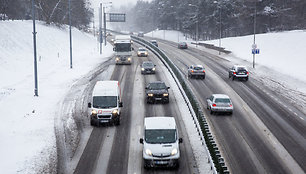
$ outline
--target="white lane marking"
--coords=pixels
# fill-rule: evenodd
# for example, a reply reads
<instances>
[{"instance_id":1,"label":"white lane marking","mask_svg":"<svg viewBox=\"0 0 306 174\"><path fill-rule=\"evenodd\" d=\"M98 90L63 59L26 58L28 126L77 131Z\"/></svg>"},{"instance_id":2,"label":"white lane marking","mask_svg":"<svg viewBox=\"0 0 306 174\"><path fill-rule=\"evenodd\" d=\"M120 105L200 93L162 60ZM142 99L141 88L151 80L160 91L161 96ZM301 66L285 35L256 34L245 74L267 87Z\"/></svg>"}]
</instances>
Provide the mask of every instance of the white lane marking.
<instances>
[{"instance_id":1,"label":"white lane marking","mask_svg":"<svg viewBox=\"0 0 306 174\"><path fill-rule=\"evenodd\" d=\"M300 119L304 120L304 118L300 117Z\"/></svg>"},{"instance_id":2,"label":"white lane marking","mask_svg":"<svg viewBox=\"0 0 306 174\"><path fill-rule=\"evenodd\" d=\"M297 116L299 115L297 113L293 113Z\"/></svg>"}]
</instances>

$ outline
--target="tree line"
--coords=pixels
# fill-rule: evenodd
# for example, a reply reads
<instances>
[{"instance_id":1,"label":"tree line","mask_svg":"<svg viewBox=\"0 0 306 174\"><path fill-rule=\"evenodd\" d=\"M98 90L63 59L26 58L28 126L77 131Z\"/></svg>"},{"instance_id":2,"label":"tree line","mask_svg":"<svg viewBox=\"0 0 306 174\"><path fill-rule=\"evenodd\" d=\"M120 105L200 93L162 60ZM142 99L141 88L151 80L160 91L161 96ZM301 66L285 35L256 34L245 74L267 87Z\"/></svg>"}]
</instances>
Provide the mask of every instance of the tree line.
<instances>
[{"instance_id":1,"label":"tree line","mask_svg":"<svg viewBox=\"0 0 306 174\"><path fill-rule=\"evenodd\" d=\"M204 40L209 39L219 38L221 27L221 33L222 37L227 37L254 34L254 28L256 33L263 33L275 31L293 30L306 28L306 0L153 0L150 2L139 0L135 6L130 10L129 15L131 25L134 26L133 30L144 31L150 31L154 29L167 29L178 30L195 36L196 32L196 28L198 28L199 37Z\"/></svg>"},{"instance_id":2,"label":"tree line","mask_svg":"<svg viewBox=\"0 0 306 174\"><path fill-rule=\"evenodd\" d=\"M48 24L54 23L58 25L65 24L69 24L69 16L68 18L69 10L69 0L34 0L36 14L36 19L39 20L44 21ZM0 20L27 20L32 19L32 0L0 0ZM90 23L93 16L92 10L89 6L90 4L89 0L70 0L71 6L71 24L79 29L83 29L87 28Z\"/></svg>"}]
</instances>

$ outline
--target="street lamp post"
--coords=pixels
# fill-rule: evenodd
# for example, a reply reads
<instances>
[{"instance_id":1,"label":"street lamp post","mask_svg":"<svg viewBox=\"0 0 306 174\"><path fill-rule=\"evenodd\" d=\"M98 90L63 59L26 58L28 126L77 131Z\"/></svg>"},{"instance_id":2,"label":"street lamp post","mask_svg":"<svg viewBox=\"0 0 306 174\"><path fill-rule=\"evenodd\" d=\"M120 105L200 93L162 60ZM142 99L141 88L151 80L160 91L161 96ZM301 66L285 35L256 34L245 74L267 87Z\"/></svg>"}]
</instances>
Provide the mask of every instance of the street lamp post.
<instances>
[{"instance_id":1,"label":"street lamp post","mask_svg":"<svg viewBox=\"0 0 306 174\"><path fill-rule=\"evenodd\" d=\"M198 28L199 18L198 20L199 12L199 7L195 5L191 4L187 4L190 6L196 7L196 48L198 44Z\"/></svg>"},{"instance_id":2,"label":"street lamp post","mask_svg":"<svg viewBox=\"0 0 306 174\"><path fill-rule=\"evenodd\" d=\"M69 33L70 47L70 67L72 70L72 40L71 25L71 0L69 0Z\"/></svg>"},{"instance_id":3,"label":"street lamp post","mask_svg":"<svg viewBox=\"0 0 306 174\"><path fill-rule=\"evenodd\" d=\"M222 28L221 13L221 7L219 3L217 2L219 1L214 1L215 4L218 4L219 12L219 49L220 47L221 49L221 44L222 32ZM219 50L219 56L221 54L220 49Z\"/></svg>"},{"instance_id":4,"label":"street lamp post","mask_svg":"<svg viewBox=\"0 0 306 174\"><path fill-rule=\"evenodd\" d=\"M38 87L37 72L37 59L36 44L36 34L35 19L35 9L34 0L32 0L32 11L33 27L33 37L34 53L34 75L35 85L34 92L34 96L38 96Z\"/></svg>"},{"instance_id":5,"label":"street lamp post","mask_svg":"<svg viewBox=\"0 0 306 174\"><path fill-rule=\"evenodd\" d=\"M256 49L256 41L255 43L256 39L256 13L257 13L256 9L257 11L256 6L256 0L255 1L255 5L254 20L254 35L253 44L253 48ZM255 52L253 52L253 68L255 68Z\"/></svg>"}]
</instances>

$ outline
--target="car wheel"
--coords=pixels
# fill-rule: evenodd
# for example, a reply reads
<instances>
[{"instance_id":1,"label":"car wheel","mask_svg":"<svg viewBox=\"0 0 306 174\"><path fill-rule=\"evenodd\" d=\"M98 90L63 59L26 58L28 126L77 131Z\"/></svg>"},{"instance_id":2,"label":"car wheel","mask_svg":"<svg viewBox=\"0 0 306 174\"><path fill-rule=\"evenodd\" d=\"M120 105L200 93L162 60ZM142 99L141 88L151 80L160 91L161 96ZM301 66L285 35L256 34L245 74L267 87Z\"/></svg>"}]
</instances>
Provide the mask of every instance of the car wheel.
<instances>
[{"instance_id":1,"label":"car wheel","mask_svg":"<svg viewBox=\"0 0 306 174\"><path fill-rule=\"evenodd\" d=\"M93 119L90 119L90 125L92 126L96 125L95 124Z\"/></svg>"},{"instance_id":2,"label":"car wheel","mask_svg":"<svg viewBox=\"0 0 306 174\"><path fill-rule=\"evenodd\" d=\"M205 75L201 78L204 79L205 79Z\"/></svg>"},{"instance_id":3,"label":"car wheel","mask_svg":"<svg viewBox=\"0 0 306 174\"><path fill-rule=\"evenodd\" d=\"M235 76L233 76L232 78L233 82L235 80Z\"/></svg>"},{"instance_id":4,"label":"car wheel","mask_svg":"<svg viewBox=\"0 0 306 174\"><path fill-rule=\"evenodd\" d=\"M120 125L120 119L121 118L117 119L114 123L116 126Z\"/></svg>"},{"instance_id":5,"label":"car wheel","mask_svg":"<svg viewBox=\"0 0 306 174\"><path fill-rule=\"evenodd\" d=\"M229 78L231 78L231 75L229 73Z\"/></svg>"},{"instance_id":6,"label":"car wheel","mask_svg":"<svg viewBox=\"0 0 306 174\"><path fill-rule=\"evenodd\" d=\"M248 81L248 77L247 78L246 76L245 81Z\"/></svg>"},{"instance_id":7,"label":"car wheel","mask_svg":"<svg viewBox=\"0 0 306 174\"><path fill-rule=\"evenodd\" d=\"M210 107L210 114L213 115L214 113L211 109Z\"/></svg>"}]
</instances>

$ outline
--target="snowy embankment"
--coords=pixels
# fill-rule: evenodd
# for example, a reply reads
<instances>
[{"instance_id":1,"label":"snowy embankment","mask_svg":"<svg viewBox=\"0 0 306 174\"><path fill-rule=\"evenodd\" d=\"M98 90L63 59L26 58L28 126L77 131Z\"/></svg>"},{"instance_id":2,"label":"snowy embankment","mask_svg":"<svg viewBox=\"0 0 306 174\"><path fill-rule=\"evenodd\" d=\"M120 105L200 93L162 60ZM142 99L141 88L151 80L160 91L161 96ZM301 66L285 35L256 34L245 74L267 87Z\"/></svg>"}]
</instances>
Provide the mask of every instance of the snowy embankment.
<instances>
[{"instance_id":1,"label":"snowy embankment","mask_svg":"<svg viewBox=\"0 0 306 174\"><path fill-rule=\"evenodd\" d=\"M98 45L95 38L91 35L87 34L75 29L72 30L73 52L73 69L70 69L69 38L69 33L67 27L61 28L53 26L46 26L41 22L37 22L36 28L37 34L38 87L38 91L39 97L34 97L34 63L33 48L32 21L0 21L0 111L1 115L0 130L0 165L1 173L51 173L56 171L56 142L54 130L55 112L58 108L57 104L77 79L83 76L112 54L112 47L109 45L103 48L103 56L99 55Z\"/></svg>"},{"instance_id":2,"label":"snowy embankment","mask_svg":"<svg viewBox=\"0 0 306 174\"><path fill-rule=\"evenodd\" d=\"M298 31L291 31L275 33L257 34L256 39L257 48L260 48L260 54L256 54L255 61L256 64L255 69L252 68L253 56L251 52L253 41L253 35L238 37L222 38L221 42L221 46L228 50L232 51L232 54L221 54L220 56L228 60L233 64L241 64L247 66L251 73L251 78L253 77L262 82L264 85L269 87L283 95L300 108L306 113L306 57L305 59L306 51L306 41L306 31L296 30ZM155 31L145 34L146 36L159 38L176 42L180 42L185 41L192 47L210 52L214 54L219 54L215 51L206 49L202 46L196 47L190 43L194 41L189 38L186 38L183 34L176 31L162 30L155 30ZM204 41L209 44L219 45L219 40Z\"/></svg>"}]
</instances>

